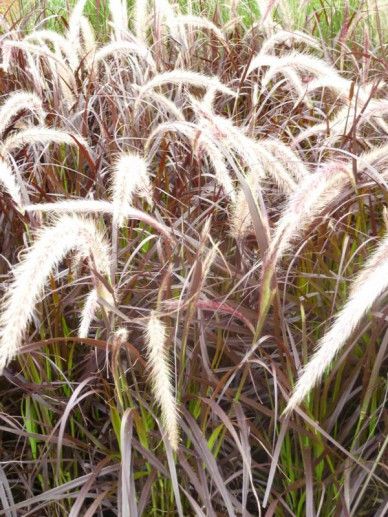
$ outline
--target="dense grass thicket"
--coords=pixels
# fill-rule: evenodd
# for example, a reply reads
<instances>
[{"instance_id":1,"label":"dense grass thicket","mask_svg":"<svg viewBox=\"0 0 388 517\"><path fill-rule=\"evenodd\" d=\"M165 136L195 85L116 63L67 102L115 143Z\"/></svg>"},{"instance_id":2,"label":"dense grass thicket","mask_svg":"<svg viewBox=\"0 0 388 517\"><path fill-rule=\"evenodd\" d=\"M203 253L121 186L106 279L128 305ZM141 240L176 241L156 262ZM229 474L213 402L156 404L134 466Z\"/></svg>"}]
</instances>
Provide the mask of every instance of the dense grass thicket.
<instances>
[{"instance_id":1,"label":"dense grass thicket","mask_svg":"<svg viewBox=\"0 0 388 517\"><path fill-rule=\"evenodd\" d=\"M46 1L35 4L15 3L0 21L0 516L260 516L382 516L387 514L387 387L388 187L387 9L383 2L260 1L190 2L104 0Z\"/></svg>"}]
</instances>

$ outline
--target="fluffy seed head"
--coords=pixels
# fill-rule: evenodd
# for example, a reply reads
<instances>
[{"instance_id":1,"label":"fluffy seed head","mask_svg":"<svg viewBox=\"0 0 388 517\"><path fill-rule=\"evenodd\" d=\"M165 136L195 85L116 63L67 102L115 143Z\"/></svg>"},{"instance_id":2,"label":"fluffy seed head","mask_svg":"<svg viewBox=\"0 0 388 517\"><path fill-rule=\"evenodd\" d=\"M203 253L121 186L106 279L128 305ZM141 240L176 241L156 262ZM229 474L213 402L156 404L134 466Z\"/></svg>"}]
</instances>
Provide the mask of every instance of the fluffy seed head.
<instances>
[{"instance_id":1,"label":"fluffy seed head","mask_svg":"<svg viewBox=\"0 0 388 517\"><path fill-rule=\"evenodd\" d=\"M293 31L279 30L271 36L264 41L262 45L260 50L260 54L267 54L272 51L275 46L279 44L284 43L290 45L292 39L295 42L305 43L314 48L320 49L320 45L318 41L314 38L300 31Z\"/></svg>"},{"instance_id":2,"label":"fluffy seed head","mask_svg":"<svg viewBox=\"0 0 388 517\"><path fill-rule=\"evenodd\" d=\"M113 217L113 222L120 227L124 224L127 217L127 207L132 204L133 197L136 192L152 200L152 193L146 161L138 155L131 153L125 153L120 156L113 171L112 194L112 199L114 208Z\"/></svg>"},{"instance_id":3,"label":"fluffy seed head","mask_svg":"<svg viewBox=\"0 0 388 517\"><path fill-rule=\"evenodd\" d=\"M326 207L331 202L338 196L346 185L350 183L350 174L347 168L343 163L337 162L332 162L324 165L318 169L318 171L305 177L299 184L297 190L291 195L275 229L268 254L275 263L278 262L285 252L291 245Z\"/></svg>"},{"instance_id":4,"label":"fluffy seed head","mask_svg":"<svg viewBox=\"0 0 388 517\"><path fill-rule=\"evenodd\" d=\"M299 70L306 71L315 75L318 77L323 76L330 77L334 80L340 77L335 69L323 60L307 54L295 52L292 52L281 57L277 57L258 54L252 61L248 70L248 74L262 66L271 66L264 79L263 80L263 85L267 84L276 73L281 73L289 67Z\"/></svg>"},{"instance_id":5,"label":"fluffy seed head","mask_svg":"<svg viewBox=\"0 0 388 517\"><path fill-rule=\"evenodd\" d=\"M201 29L206 29L212 31L221 41L226 42L225 37L221 29L220 29L212 22L206 18L198 16L190 15L177 15L174 19L173 23L177 26L183 26L187 25L190 27Z\"/></svg>"},{"instance_id":6,"label":"fluffy seed head","mask_svg":"<svg viewBox=\"0 0 388 517\"><path fill-rule=\"evenodd\" d=\"M124 39L123 38L128 30L128 19L127 4L126 0L109 0L109 8L113 27L116 40Z\"/></svg>"},{"instance_id":7,"label":"fluffy seed head","mask_svg":"<svg viewBox=\"0 0 388 517\"><path fill-rule=\"evenodd\" d=\"M96 279L96 283L97 287L90 291L90 292L86 297L85 303L82 311L81 316L80 324L78 332L78 337L83 338L87 338L89 333L90 327L92 322L95 317L98 307L98 300L102 299L109 303L110 305L114 305L114 299L111 293L99 279Z\"/></svg>"},{"instance_id":8,"label":"fluffy seed head","mask_svg":"<svg viewBox=\"0 0 388 517\"><path fill-rule=\"evenodd\" d=\"M134 31L137 38L140 42L145 42L146 38L147 26L147 4L148 4L147 0L135 0L134 9Z\"/></svg>"},{"instance_id":9,"label":"fluffy seed head","mask_svg":"<svg viewBox=\"0 0 388 517\"><path fill-rule=\"evenodd\" d=\"M76 200L61 201L57 202L27 205L23 207L25 211L29 211L44 212L52 214L66 214L77 213L81 214L94 213L100 213L113 214L115 209L113 202L98 200L94 200L74 199ZM171 233L167 226L160 222L144 211L126 205L122 207L122 213L124 213L126 219L137 219L154 228L170 240L173 240Z\"/></svg>"},{"instance_id":10,"label":"fluffy seed head","mask_svg":"<svg viewBox=\"0 0 388 517\"><path fill-rule=\"evenodd\" d=\"M149 369L155 398L160 406L162 415L162 420L168 439L173 450L177 450L179 437L178 432L178 412L172 386L171 372L166 347L166 327L154 312L152 312L147 324L145 337L146 341Z\"/></svg>"},{"instance_id":11,"label":"fluffy seed head","mask_svg":"<svg viewBox=\"0 0 388 517\"><path fill-rule=\"evenodd\" d=\"M79 328L78 333L78 337L83 338L87 338L89 333L90 326L95 316L96 311L98 306L98 297L97 290L93 288L87 296L84 305L81 315L81 319Z\"/></svg>"},{"instance_id":12,"label":"fluffy seed head","mask_svg":"<svg viewBox=\"0 0 388 517\"><path fill-rule=\"evenodd\" d=\"M94 57L94 61L95 65L111 56L117 57L118 55L127 56L136 56L142 59L149 65L151 69L157 68L150 52L146 46L141 44L137 42L119 41L115 41L108 44L102 47L96 51Z\"/></svg>"},{"instance_id":13,"label":"fluffy seed head","mask_svg":"<svg viewBox=\"0 0 388 517\"><path fill-rule=\"evenodd\" d=\"M34 127L23 130L8 137L0 148L0 154L4 156L6 152L28 145L40 144L45 145L49 143L65 144L78 147L77 141L88 150L89 146L81 135L68 133L58 129L42 127Z\"/></svg>"},{"instance_id":14,"label":"fluffy seed head","mask_svg":"<svg viewBox=\"0 0 388 517\"><path fill-rule=\"evenodd\" d=\"M18 351L24 333L31 318L36 304L42 295L44 287L50 275L69 251L76 250L89 259L93 267L102 275L108 275L110 258L109 246L92 221L76 217L64 216L52 226L46 227L40 231L34 243L28 251L23 260L14 268L14 278L2 303L0 319L0 372L5 367Z\"/></svg>"},{"instance_id":15,"label":"fluffy seed head","mask_svg":"<svg viewBox=\"0 0 388 517\"><path fill-rule=\"evenodd\" d=\"M54 48L56 55L60 60L63 54L68 61L71 70L75 70L79 64L79 58L77 54L77 48L72 45L67 38L56 32L52 30L43 29L41 30L37 30L27 35L23 40L27 42L32 41L36 41L41 43L45 42L49 42Z\"/></svg>"},{"instance_id":16,"label":"fluffy seed head","mask_svg":"<svg viewBox=\"0 0 388 517\"><path fill-rule=\"evenodd\" d=\"M252 228L252 220L248 203L244 192L241 188L237 194L236 199L232 202L229 220L230 220L230 233L232 237L238 241L241 241L249 233ZM253 197L256 197L256 193L260 186L257 175L251 172L246 178L247 184L252 193Z\"/></svg>"},{"instance_id":17,"label":"fluffy seed head","mask_svg":"<svg viewBox=\"0 0 388 517\"><path fill-rule=\"evenodd\" d=\"M41 124L43 121L45 116L45 112L42 105L42 101L35 93L20 91L9 96L0 109L0 136L7 128L13 117L23 110L27 110L35 114L39 117Z\"/></svg>"},{"instance_id":18,"label":"fluffy seed head","mask_svg":"<svg viewBox=\"0 0 388 517\"><path fill-rule=\"evenodd\" d=\"M155 76L142 87L136 100L135 107L135 111L142 97L151 89L162 86L166 84L175 84L180 85L187 84L198 87L209 88L215 88L219 91L227 95L234 97L237 96L235 92L225 85L216 77L211 77L195 72L177 69L176 70L162 73Z\"/></svg>"},{"instance_id":19,"label":"fluffy seed head","mask_svg":"<svg viewBox=\"0 0 388 517\"><path fill-rule=\"evenodd\" d=\"M17 184L15 176L10 168L4 160L0 159L0 184L4 187L6 191L11 197L16 205L16 206L21 207L22 205L22 201L20 189L18 184Z\"/></svg>"},{"instance_id":20,"label":"fluffy seed head","mask_svg":"<svg viewBox=\"0 0 388 517\"><path fill-rule=\"evenodd\" d=\"M364 316L378 298L388 288L388 236L386 236L361 271L354 282L347 302L342 310L338 313L332 326L318 344L314 355L302 371L285 411L289 412L299 405L314 386L318 383L336 355L344 345Z\"/></svg>"},{"instance_id":21,"label":"fluffy seed head","mask_svg":"<svg viewBox=\"0 0 388 517\"><path fill-rule=\"evenodd\" d=\"M86 4L86 0L78 0L71 13L69 21L69 29L67 35L67 39L70 45L78 51L80 48L80 33L81 19Z\"/></svg>"}]
</instances>

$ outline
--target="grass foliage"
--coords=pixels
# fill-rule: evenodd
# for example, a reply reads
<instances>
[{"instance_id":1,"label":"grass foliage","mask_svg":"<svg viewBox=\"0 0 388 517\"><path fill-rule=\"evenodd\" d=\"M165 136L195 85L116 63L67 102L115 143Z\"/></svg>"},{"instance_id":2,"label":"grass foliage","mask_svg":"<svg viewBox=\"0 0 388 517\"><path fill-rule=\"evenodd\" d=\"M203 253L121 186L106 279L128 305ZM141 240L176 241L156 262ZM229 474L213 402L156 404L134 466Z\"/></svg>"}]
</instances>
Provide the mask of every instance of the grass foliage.
<instances>
[{"instance_id":1,"label":"grass foliage","mask_svg":"<svg viewBox=\"0 0 388 517\"><path fill-rule=\"evenodd\" d=\"M388 137L387 61L385 57L387 22L383 2L257 1L191 2L99 0L74 2L40 2L34 11L22 4L0 20L0 369L0 515L7 516L250 516L380 516L387 514L386 399L388 247L387 227Z\"/></svg>"}]
</instances>

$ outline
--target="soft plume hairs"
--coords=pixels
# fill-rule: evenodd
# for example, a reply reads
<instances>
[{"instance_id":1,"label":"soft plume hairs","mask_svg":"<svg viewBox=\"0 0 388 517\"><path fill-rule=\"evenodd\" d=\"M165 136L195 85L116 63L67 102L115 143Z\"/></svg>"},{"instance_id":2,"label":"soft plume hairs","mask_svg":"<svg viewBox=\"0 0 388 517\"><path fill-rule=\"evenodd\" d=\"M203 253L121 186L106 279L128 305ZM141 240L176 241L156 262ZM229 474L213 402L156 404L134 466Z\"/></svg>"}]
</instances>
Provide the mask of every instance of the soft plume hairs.
<instances>
[{"instance_id":1,"label":"soft plume hairs","mask_svg":"<svg viewBox=\"0 0 388 517\"><path fill-rule=\"evenodd\" d=\"M173 450L177 450L179 437L178 428L178 412L172 382L171 368L169 362L166 344L167 335L165 326L158 316L156 312L152 311L146 327L145 337L150 373L150 379L152 384L155 397L161 409L163 426L164 426L168 439Z\"/></svg>"},{"instance_id":2,"label":"soft plume hairs","mask_svg":"<svg viewBox=\"0 0 388 517\"><path fill-rule=\"evenodd\" d=\"M76 200L61 201L57 202L27 205L23 207L25 211L45 212L51 214L81 214L98 213L113 214L115 209L113 203L108 201L93 200L75 199ZM143 211L130 206L125 207L125 215L126 219L137 219L153 227L170 240L173 240L172 234L168 227L163 223L158 221L154 217Z\"/></svg>"},{"instance_id":3,"label":"soft plume hairs","mask_svg":"<svg viewBox=\"0 0 388 517\"><path fill-rule=\"evenodd\" d=\"M68 253L73 250L78 252L89 259L92 267L101 275L109 274L110 258L110 249L105 239L92 221L74 216L64 216L51 226L43 228L38 234L33 244L23 259L14 269L14 278L9 287L2 303L0 319L0 372L15 355L20 347L23 336L30 321L36 304L41 297L46 283L50 275Z\"/></svg>"},{"instance_id":4,"label":"soft plume hairs","mask_svg":"<svg viewBox=\"0 0 388 517\"><path fill-rule=\"evenodd\" d=\"M55 128L39 127L33 127L18 132L8 137L0 147L0 154L4 156L6 153L26 145L31 145L40 144L44 145L49 143L62 144L78 147L78 144L82 145L84 148L89 150L89 147L86 141L81 135L69 133Z\"/></svg>"},{"instance_id":5,"label":"soft plume hairs","mask_svg":"<svg viewBox=\"0 0 388 517\"><path fill-rule=\"evenodd\" d=\"M16 180L16 176L14 175L9 165L5 161L0 158L0 187L4 188L6 192L10 195L17 207L21 207L22 203L22 200L20 188Z\"/></svg>"},{"instance_id":6,"label":"soft plume hairs","mask_svg":"<svg viewBox=\"0 0 388 517\"><path fill-rule=\"evenodd\" d=\"M319 342L313 356L302 371L288 403L285 412L289 412L299 405L314 386L318 383L337 354L348 340L359 323L381 294L385 292L388 286L388 236L387 234L376 250L369 259L364 267L358 275L352 286L349 298L342 310L338 313L330 329Z\"/></svg>"},{"instance_id":7,"label":"soft plume hairs","mask_svg":"<svg viewBox=\"0 0 388 517\"><path fill-rule=\"evenodd\" d=\"M294 241L300 237L305 230L340 193L345 186L351 182L351 176L348 168L343 162L330 162L320 166L315 173L306 176L299 184L298 188L289 198L275 229L268 252L268 259L271 263L276 264L290 247Z\"/></svg>"},{"instance_id":8,"label":"soft plume hairs","mask_svg":"<svg viewBox=\"0 0 388 517\"><path fill-rule=\"evenodd\" d=\"M113 214L113 224L121 227L124 223L127 217L127 208L131 205L135 194L144 195L150 199L152 195L147 164L145 160L139 155L132 153L122 153L118 158L113 171L112 190L112 200L114 209Z\"/></svg>"},{"instance_id":9,"label":"soft plume hairs","mask_svg":"<svg viewBox=\"0 0 388 517\"><path fill-rule=\"evenodd\" d=\"M45 112L42 105L42 101L35 93L31 92L20 91L10 95L0 108L0 136L6 130L13 117L22 111L27 110L39 117L40 122L43 123L45 115Z\"/></svg>"}]
</instances>

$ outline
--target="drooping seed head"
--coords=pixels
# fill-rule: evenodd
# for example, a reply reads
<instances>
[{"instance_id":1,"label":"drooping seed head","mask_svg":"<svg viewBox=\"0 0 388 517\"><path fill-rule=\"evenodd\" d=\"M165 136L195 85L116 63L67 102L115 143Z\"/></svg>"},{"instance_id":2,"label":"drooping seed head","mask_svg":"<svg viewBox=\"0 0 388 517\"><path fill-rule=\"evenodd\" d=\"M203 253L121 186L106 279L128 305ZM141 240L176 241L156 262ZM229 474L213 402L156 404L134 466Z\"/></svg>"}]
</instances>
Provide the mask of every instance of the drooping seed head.
<instances>
[{"instance_id":1,"label":"drooping seed head","mask_svg":"<svg viewBox=\"0 0 388 517\"><path fill-rule=\"evenodd\" d=\"M154 395L161 409L163 425L167 434L168 439L173 450L177 450L179 437L178 428L178 412L172 382L171 368L169 363L168 354L166 347L167 336L165 326L155 313L156 312L152 312L147 324L145 336L150 374Z\"/></svg>"},{"instance_id":2,"label":"drooping seed head","mask_svg":"<svg viewBox=\"0 0 388 517\"><path fill-rule=\"evenodd\" d=\"M15 355L20 347L23 336L31 319L36 304L40 299L50 275L64 258L66 254L73 250L77 251L83 256L89 259L91 265L100 275L108 275L110 263L110 249L103 236L92 221L73 216L64 216L52 226L46 227L38 233L36 239L24 258L14 269L14 278L7 291L2 303L0 318L0 372Z\"/></svg>"}]
</instances>

